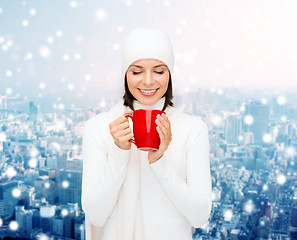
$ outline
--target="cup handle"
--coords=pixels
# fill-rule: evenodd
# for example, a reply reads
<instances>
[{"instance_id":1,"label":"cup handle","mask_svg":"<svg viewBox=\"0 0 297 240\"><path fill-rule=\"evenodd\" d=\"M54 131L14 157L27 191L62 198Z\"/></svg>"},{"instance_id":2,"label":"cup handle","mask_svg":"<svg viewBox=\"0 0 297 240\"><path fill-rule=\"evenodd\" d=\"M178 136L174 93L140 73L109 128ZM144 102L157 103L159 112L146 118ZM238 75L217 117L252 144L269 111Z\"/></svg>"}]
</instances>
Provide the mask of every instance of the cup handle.
<instances>
[{"instance_id":1,"label":"cup handle","mask_svg":"<svg viewBox=\"0 0 297 240\"><path fill-rule=\"evenodd\" d=\"M131 113L127 113L124 115L127 119L129 116L129 119L130 117L133 123L133 112L129 112ZM136 145L135 139L133 136L133 138L129 140L131 142L135 144Z\"/></svg>"}]
</instances>

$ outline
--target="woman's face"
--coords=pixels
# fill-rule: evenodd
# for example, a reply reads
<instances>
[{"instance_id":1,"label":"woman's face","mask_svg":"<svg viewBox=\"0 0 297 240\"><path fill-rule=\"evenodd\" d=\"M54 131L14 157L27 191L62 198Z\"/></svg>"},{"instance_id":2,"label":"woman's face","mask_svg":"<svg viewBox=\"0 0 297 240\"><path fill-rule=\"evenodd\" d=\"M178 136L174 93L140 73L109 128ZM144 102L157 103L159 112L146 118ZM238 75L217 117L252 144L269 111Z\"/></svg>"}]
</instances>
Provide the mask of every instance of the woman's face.
<instances>
[{"instance_id":1,"label":"woman's face","mask_svg":"<svg viewBox=\"0 0 297 240\"><path fill-rule=\"evenodd\" d=\"M130 65L126 73L128 87L131 93L141 104L146 105L153 105L164 95L167 90L169 81L169 71L166 65L162 62L158 60L152 59L142 59L136 61Z\"/></svg>"}]
</instances>

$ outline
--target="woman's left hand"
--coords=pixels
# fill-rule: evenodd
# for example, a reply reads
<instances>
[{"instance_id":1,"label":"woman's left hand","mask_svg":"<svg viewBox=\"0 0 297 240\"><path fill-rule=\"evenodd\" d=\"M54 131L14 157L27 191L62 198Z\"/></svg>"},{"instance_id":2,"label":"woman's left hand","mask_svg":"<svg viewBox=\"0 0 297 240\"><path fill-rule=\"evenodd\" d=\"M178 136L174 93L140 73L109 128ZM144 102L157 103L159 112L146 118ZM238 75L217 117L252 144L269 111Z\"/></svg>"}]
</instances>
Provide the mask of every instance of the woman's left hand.
<instances>
[{"instance_id":1,"label":"woman's left hand","mask_svg":"<svg viewBox=\"0 0 297 240\"><path fill-rule=\"evenodd\" d=\"M148 159L150 164L151 164L157 161L162 157L164 153L167 149L172 139L171 126L170 122L166 115L166 114L163 113L162 115L157 115L156 123L157 125L157 131L159 135L160 139L160 145L158 150L154 151L150 151L148 155Z\"/></svg>"}]
</instances>

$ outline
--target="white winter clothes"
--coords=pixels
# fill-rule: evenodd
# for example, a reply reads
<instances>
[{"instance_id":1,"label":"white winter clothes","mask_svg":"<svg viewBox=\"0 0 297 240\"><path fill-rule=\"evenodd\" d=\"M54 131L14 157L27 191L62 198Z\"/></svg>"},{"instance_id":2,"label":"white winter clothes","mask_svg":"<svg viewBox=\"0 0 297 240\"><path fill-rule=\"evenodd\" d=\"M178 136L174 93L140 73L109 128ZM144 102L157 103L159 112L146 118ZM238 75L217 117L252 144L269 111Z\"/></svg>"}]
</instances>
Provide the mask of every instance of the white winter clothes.
<instances>
[{"instance_id":1,"label":"white winter clothes","mask_svg":"<svg viewBox=\"0 0 297 240\"><path fill-rule=\"evenodd\" d=\"M208 221L212 203L208 128L204 121L199 117L183 113L172 107L168 106L165 111L171 124L172 140L168 148L160 159L154 163L148 164L148 152L138 150L133 143L130 150L123 150L116 146L110 133L109 124L117 118L121 116L128 107L124 106L122 99L107 112L101 113L88 120L85 125L83 139L83 168L82 191L82 207L85 213L86 238L96 240L192 240L191 226L198 228ZM134 110L142 108L162 109L165 99L161 98L154 106L145 106L134 100Z\"/></svg>"}]
</instances>

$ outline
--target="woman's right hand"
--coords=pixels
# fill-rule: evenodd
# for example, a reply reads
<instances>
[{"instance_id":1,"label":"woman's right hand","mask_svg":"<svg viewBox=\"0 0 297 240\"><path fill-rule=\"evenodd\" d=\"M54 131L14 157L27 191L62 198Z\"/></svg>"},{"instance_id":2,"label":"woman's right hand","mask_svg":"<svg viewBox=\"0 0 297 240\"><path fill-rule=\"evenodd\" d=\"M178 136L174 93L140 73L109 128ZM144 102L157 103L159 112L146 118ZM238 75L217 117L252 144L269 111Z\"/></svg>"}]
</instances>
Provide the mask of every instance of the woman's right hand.
<instances>
[{"instance_id":1,"label":"woman's right hand","mask_svg":"<svg viewBox=\"0 0 297 240\"><path fill-rule=\"evenodd\" d=\"M134 111L131 110L126 110L122 116L116 119L112 122L109 124L110 132L114 140L114 143L120 148L124 150L128 150L131 149L131 143L129 140L134 137L134 135L130 127L129 126L129 122L127 117L125 117L125 113L126 114Z\"/></svg>"}]
</instances>

